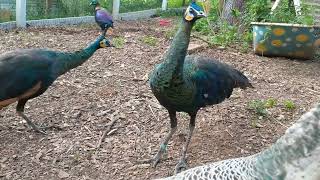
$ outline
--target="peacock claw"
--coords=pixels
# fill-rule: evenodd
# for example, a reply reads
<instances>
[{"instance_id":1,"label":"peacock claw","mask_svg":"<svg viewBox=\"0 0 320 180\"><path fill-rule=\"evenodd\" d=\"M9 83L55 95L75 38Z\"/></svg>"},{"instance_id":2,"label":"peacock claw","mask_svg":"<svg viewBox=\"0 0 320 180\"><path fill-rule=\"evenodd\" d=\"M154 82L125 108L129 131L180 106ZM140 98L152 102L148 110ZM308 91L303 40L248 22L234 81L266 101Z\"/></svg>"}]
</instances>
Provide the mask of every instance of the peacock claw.
<instances>
[{"instance_id":1,"label":"peacock claw","mask_svg":"<svg viewBox=\"0 0 320 180\"><path fill-rule=\"evenodd\" d=\"M46 129L46 127L38 127L34 125L35 126L31 126L34 131L44 135L46 135L48 134L44 131L39 129Z\"/></svg>"},{"instance_id":2,"label":"peacock claw","mask_svg":"<svg viewBox=\"0 0 320 180\"><path fill-rule=\"evenodd\" d=\"M177 174L187 169L187 164L185 159L180 159L180 160L176 166L175 165L175 170L174 174Z\"/></svg>"},{"instance_id":3,"label":"peacock claw","mask_svg":"<svg viewBox=\"0 0 320 180\"><path fill-rule=\"evenodd\" d=\"M44 131L40 129L46 129L46 127L39 127L35 125L35 124L30 121L27 121L27 123L30 127L31 125L31 127L35 132L45 135L46 135L48 134Z\"/></svg>"},{"instance_id":4,"label":"peacock claw","mask_svg":"<svg viewBox=\"0 0 320 180\"><path fill-rule=\"evenodd\" d=\"M156 168L156 167L160 161L161 158L159 157L155 157L153 158L152 159L152 167L155 168Z\"/></svg>"}]
</instances>

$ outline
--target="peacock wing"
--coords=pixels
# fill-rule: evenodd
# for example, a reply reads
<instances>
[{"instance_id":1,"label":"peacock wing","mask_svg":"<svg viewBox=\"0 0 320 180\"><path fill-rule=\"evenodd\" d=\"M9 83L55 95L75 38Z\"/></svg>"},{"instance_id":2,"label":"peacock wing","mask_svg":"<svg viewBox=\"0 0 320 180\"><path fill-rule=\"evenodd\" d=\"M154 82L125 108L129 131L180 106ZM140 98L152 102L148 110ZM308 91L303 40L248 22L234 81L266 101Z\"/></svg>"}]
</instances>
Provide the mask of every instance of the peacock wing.
<instances>
[{"instance_id":1,"label":"peacock wing","mask_svg":"<svg viewBox=\"0 0 320 180\"><path fill-rule=\"evenodd\" d=\"M231 95L234 87L234 82L233 78L230 74L229 69L230 67L221 63L217 61L206 58L205 57L187 56L185 63L185 66L190 66L192 70L188 70L192 72L190 74L190 78L194 85L196 89L196 101L199 106L204 106L214 104L218 104Z\"/></svg>"},{"instance_id":2,"label":"peacock wing","mask_svg":"<svg viewBox=\"0 0 320 180\"><path fill-rule=\"evenodd\" d=\"M43 85L47 83L46 81L50 79L50 67L51 63L49 61L43 60L32 55L26 54L13 53L10 55L0 56L0 86L1 84L0 93L0 101L12 98L15 98L24 94L37 85Z\"/></svg>"},{"instance_id":3,"label":"peacock wing","mask_svg":"<svg viewBox=\"0 0 320 180\"><path fill-rule=\"evenodd\" d=\"M95 18L97 23L101 26L103 26L107 24L112 25L113 23L113 19L112 17L106 10L102 9L101 10L97 10L96 13Z\"/></svg>"}]
</instances>

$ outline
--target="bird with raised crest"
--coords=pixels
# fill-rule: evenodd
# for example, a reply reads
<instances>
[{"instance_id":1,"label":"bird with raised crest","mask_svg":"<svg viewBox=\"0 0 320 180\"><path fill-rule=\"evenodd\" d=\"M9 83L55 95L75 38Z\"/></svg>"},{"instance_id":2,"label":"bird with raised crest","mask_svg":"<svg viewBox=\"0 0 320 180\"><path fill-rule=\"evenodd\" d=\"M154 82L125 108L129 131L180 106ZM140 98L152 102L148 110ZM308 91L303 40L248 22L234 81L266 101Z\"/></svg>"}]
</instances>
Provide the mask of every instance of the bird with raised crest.
<instances>
[{"instance_id":1,"label":"bird with raised crest","mask_svg":"<svg viewBox=\"0 0 320 180\"><path fill-rule=\"evenodd\" d=\"M91 0L91 1L90 5L94 6L95 10L95 15L94 15L96 23L100 26L102 35L105 35L108 30L111 34L112 30L109 28L113 28L113 20L112 16L108 13L108 11L101 7L101 6L98 0Z\"/></svg>"},{"instance_id":2,"label":"bird with raised crest","mask_svg":"<svg viewBox=\"0 0 320 180\"><path fill-rule=\"evenodd\" d=\"M207 164L202 166L195 167L177 174L177 175L157 180L197 180L201 179L206 180L320 180L320 103L314 108L306 113L294 124L290 127L280 139L275 142L272 146L261 152L250 156L224 160Z\"/></svg>"},{"instance_id":3,"label":"bird with raised crest","mask_svg":"<svg viewBox=\"0 0 320 180\"><path fill-rule=\"evenodd\" d=\"M21 49L5 53L0 55L0 110L5 107L15 102L18 102L16 108L17 114L23 118L36 132L45 133L30 120L24 113L24 108L27 101L40 95L43 94L56 79L63 74L87 61L94 53L97 49L111 46L110 41L100 34L93 42L84 49L74 52L63 52L46 49Z\"/></svg>"},{"instance_id":4,"label":"bird with raised crest","mask_svg":"<svg viewBox=\"0 0 320 180\"><path fill-rule=\"evenodd\" d=\"M181 23L168 50L164 56L161 63L155 67L149 78L151 90L157 99L167 110L169 114L171 127L170 131L164 139L157 154L150 160L155 167L159 162L163 153L166 152L168 143L177 128L177 123L176 112L184 112L188 113L190 117L189 132L179 161L175 168L175 172L177 173L187 168L186 159L186 154L195 126L196 115L199 109L206 106L220 103L231 96L233 89L238 87L244 89L248 87L252 87L247 77L237 70L228 65L207 57L191 55L187 55L187 49L189 44L191 31L193 26L197 20L206 16L202 8L193 0L187 8L185 12Z\"/></svg>"}]
</instances>

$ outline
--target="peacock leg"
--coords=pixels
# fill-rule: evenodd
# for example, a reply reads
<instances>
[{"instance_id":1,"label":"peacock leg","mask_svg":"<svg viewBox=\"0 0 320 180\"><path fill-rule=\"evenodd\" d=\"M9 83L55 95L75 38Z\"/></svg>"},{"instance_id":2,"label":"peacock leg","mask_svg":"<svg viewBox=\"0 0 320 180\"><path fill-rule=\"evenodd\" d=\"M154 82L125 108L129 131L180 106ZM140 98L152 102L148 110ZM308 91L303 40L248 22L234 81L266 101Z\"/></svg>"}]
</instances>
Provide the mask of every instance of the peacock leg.
<instances>
[{"instance_id":1,"label":"peacock leg","mask_svg":"<svg viewBox=\"0 0 320 180\"><path fill-rule=\"evenodd\" d=\"M171 126L170 131L167 135L162 143L161 142L160 148L157 154L153 157L152 162L153 160L153 167L157 167L156 166L160 161L162 154L167 151L167 146L169 141L175 132L177 128L177 124L176 111L169 111L170 123Z\"/></svg>"},{"instance_id":2,"label":"peacock leg","mask_svg":"<svg viewBox=\"0 0 320 180\"><path fill-rule=\"evenodd\" d=\"M105 37L107 30L107 28L105 28L101 30L101 35L103 35Z\"/></svg>"},{"instance_id":3,"label":"peacock leg","mask_svg":"<svg viewBox=\"0 0 320 180\"><path fill-rule=\"evenodd\" d=\"M27 124L32 127L35 131L40 133L42 134L46 134L46 133L42 131L33 123L32 122L24 113L24 107L27 101L27 99L23 99L19 100L16 108L17 114L25 120L26 120Z\"/></svg>"},{"instance_id":4,"label":"peacock leg","mask_svg":"<svg viewBox=\"0 0 320 180\"><path fill-rule=\"evenodd\" d=\"M195 125L196 113L189 114L190 116L189 132L188 135L185 145L184 144L182 154L178 163L175 168L175 174L176 174L182 171L187 169L186 156L188 147L190 143L193 132L195 128Z\"/></svg>"}]
</instances>

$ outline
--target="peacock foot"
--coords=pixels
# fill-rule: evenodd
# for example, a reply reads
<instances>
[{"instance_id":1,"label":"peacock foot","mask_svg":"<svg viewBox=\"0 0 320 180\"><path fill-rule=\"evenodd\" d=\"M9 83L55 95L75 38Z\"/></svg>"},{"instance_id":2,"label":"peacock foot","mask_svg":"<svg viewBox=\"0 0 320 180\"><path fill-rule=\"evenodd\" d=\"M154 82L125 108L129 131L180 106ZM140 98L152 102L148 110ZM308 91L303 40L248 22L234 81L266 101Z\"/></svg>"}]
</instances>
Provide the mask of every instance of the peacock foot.
<instances>
[{"instance_id":1,"label":"peacock foot","mask_svg":"<svg viewBox=\"0 0 320 180\"><path fill-rule=\"evenodd\" d=\"M31 126L34 131L44 135L46 135L48 134L44 131L40 129L47 129L47 127L39 127L32 123L32 125L28 123L29 125L30 126Z\"/></svg>"},{"instance_id":2,"label":"peacock foot","mask_svg":"<svg viewBox=\"0 0 320 180\"><path fill-rule=\"evenodd\" d=\"M163 144L162 145L161 143L160 148L158 152L153 158L145 160L140 161L137 163L148 163L153 164L151 165L155 168L160 161L163 154L166 153L167 149L167 146Z\"/></svg>"},{"instance_id":3,"label":"peacock foot","mask_svg":"<svg viewBox=\"0 0 320 180\"><path fill-rule=\"evenodd\" d=\"M187 163L185 158L182 158L175 167L175 172L173 173L177 174L187 169Z\"/></svg>"}]
</instances>

